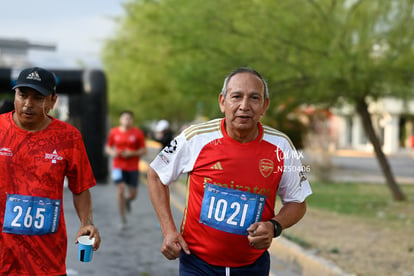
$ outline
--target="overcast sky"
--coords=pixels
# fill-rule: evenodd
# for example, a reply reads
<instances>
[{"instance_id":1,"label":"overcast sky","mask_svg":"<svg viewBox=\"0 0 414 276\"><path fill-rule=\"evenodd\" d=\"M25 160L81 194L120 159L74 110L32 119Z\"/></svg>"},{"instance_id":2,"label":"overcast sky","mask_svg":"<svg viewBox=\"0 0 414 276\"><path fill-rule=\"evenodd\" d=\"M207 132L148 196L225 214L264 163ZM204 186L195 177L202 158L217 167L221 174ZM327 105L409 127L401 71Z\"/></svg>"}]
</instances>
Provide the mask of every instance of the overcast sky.
<instances>
[{"instance_id":1,"label":"overcast sky","mask_svg":"<svg viewBox=\"0 0 414 276\"><path fill-rule=\"evenodd\" d=\"M87 66L95 68L101 66L100 60L100 53L104 40L112 35L115 29L114 17L121 16L123 12L122 4L125 0L69 0L65 1L53 0L39 0L35 1L21 0L0 0L0 38L11 39L24 39L34 43L49 44L56 45L57 50L53 52L34 50L29 52L30 60L38 66L72 68L78 66L77 60L82 60Z\"/></svg>"}]
</instances>

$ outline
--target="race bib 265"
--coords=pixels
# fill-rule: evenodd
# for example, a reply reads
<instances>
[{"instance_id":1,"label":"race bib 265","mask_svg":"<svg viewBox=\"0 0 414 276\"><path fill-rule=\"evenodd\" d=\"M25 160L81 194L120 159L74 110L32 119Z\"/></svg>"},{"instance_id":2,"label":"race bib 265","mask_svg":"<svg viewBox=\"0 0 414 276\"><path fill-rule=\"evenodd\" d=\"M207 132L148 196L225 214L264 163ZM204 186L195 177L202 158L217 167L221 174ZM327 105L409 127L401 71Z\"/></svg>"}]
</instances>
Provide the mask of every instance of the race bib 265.
<instances>
[{"instance_id":1,"label":"race bib 265","mask_svg":"<svg viewBox=\"0 0 414 276\"><path fill-rule=\"evenodd\" d=\"M3 228L3 232L24 235L40 235L54 233L57 231L61 204L61 200L53 200L48 198L40 197L27 196L15 194L8 194L7 196L6 205Z\"/></svg>"}]
</instances>

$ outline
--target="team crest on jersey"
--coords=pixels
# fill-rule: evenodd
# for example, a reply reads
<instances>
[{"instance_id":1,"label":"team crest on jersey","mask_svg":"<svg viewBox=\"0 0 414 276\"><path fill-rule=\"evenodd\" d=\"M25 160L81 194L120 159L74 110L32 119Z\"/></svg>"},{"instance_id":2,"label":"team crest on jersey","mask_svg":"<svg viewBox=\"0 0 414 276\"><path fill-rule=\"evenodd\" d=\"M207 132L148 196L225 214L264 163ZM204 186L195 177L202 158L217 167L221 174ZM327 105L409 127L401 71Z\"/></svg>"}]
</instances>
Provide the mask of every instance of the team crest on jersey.
<instances>
[{"instance_id":1,"label":"team crest on jersey","mask_svg":"<svg viewBox=\"0 0 414 276\"><path fill-rule=\"evenodd\" d=\"M54 164L58 161L63 160L63 157L58 155L56 150L54 150L52 154L46 153L45 155L45 159L50 159L53 164Z\"/></svg>"},{"instance_id":2,"label":"team crest on jersey","mask_svg":"<svg viewBox=\"0 0 414 276\"><path fill-rule=\"evenodd\" d=\"M261 174L265 177L266 177L270 176L273 171L274 167L274 164L272 160L266 159L261 159L259 163L259 169Z\"/></svg>"},{"instance_id":3,"label":"team crest on jersey","mask_svg":"<svg viewBox=\"0 0 414 276\"><path fill-rule=\"evenodd\" d=\"M10 148L0 148L0 155L3 156L13 156L13 153Z\"/></svg>"}]
</instances>

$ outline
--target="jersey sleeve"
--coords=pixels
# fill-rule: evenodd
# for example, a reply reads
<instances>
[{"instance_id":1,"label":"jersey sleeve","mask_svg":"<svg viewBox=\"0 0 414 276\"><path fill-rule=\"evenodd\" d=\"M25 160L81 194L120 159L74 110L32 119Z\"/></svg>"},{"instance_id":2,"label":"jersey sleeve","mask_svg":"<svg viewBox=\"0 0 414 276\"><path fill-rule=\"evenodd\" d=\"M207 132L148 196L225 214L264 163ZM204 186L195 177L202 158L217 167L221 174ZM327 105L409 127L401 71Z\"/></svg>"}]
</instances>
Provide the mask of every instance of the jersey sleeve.
<instances>
[{"instance_id":1,"label":"jersey sleeve","mask_svg":"<svg viewBox=\"0 0 414 276\"><path fill-rule=\"evenodd\" d=\"M311 189L310 184L306 176L301 160L301 152L299 152L292 146L288 142L284 146L284 169L278 189L278 194L281 199L283 204L290 202L302 202L312 193Z\"/></svg>"},{"instance_id":2,"label":"jersey sleeve","mask_svg":"<svg viewBox=\"0 0 414 276\"><path fill-rule=\"evenodd\" d=\"M182 133L171 141L170 145L164 148L155 158L150 165L156 172L160 178L161 182L165 185L169 184L176 180L182 173L187 173L192 170L194 163L194 159L197 154L194 154L191 148L191 144L185 137L184 133Z\"/></svg>"},{"instance_id":3,"label":"jersey sleeve","mask_svg":"<svg viewBox=\"0 0 414 276\"><path fill-rule=\"evenodd\" d=\"M96 185L96 181L90 164L83 140L80 133L77 133L74 138L73 145L72 157L69 161L68 171L67 173L69 189L76 194L80 193Z\"/></svg>"},{"instance_id":4,"label":"jersey sleeve","mask_svg":"<svg viewBox=\"0 0 414 276\"><path fill-rule=\"evenodd\" d=\"M185 138L183 134L181 134L174 139L169 146L164 148L155 158L150 164L151 168L155 170L163 184L167 185L177 179L181 173L183 173L187 163L189 162L188 158L190 155L187 147Z\"/></svg>"}]
</instances>

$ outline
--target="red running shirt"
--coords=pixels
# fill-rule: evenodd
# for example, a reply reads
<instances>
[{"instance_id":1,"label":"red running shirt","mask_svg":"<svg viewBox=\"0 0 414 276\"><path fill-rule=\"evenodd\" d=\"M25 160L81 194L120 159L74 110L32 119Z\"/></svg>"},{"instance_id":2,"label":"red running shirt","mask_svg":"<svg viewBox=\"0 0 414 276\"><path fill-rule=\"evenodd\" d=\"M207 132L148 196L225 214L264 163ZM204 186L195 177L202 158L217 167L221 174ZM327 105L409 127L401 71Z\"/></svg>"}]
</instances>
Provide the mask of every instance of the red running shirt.
<instances>
[{"instance_id":1,"label":"red running shirt","mask_svg":"<svg viewBox=\"0 0 414 276\"><path fill-rule=\"evenodd\" d=\"M131 128L126 131L121 131L120 127L116 127L110 130L107 142L107 145L111 147L115 147L118 151L129 150L135 151L141 148L146 148L145 137L142 131L135 127ZM139 165L140 157L136 156L128 158L123 158L121 155L113 159L113 168L115 168L127 171L135 171L139 169Z\"/></svg>"},{"instance_id":2,"label":"red running shirt","mask_svg":"<svg viewBox=\"0 0 414 276\"><path fill-rule=\"evenodd\" d=\"M261 219L265 222L274 216L276 196L280 196L283 202L303 202L307 196L311 194L310 185L304 174L299 155L286 135L272 128L259 124L259 136L254 140L247 143L240 143L229 137L225 131L224 119L217 119L207 122L192 126L185 130L171 142L169 146L163 149L151 164L163 183L167 185L175 180L183 173L188 173L187 188L187 200L181 228L181 232L189 247L190 251L211 265L237 267L248 265L254 262L262 255L265 250L258 250L249 245L247 236L222 231L206 225L200 222L200 218L205 188L206 183L266 196L266 200Z\"/></svg>"},{"instance_id":3,"label":"red running shirt","mask_svg":"<svg viewBox=\"0 0 414 276\"><path fill-rule=\"evenodd\" d=\"M4 226L5 207L7 194L14 194L39 197L44 197L55 200L63 200L64 177L67 176L70 190L74 193L80 193L88 189L96 184L80 132L73 126L53 118L49 126L44 130L37 132L28 132L17 127L12 118L12 113L0 114L0 226ZM62 275L67 273L65 264L67 248L67 236L62 202L59 215L58 228L56 233L40 235L25 235L0 232L0 275Z\"/></svg>"}]
</instances>

